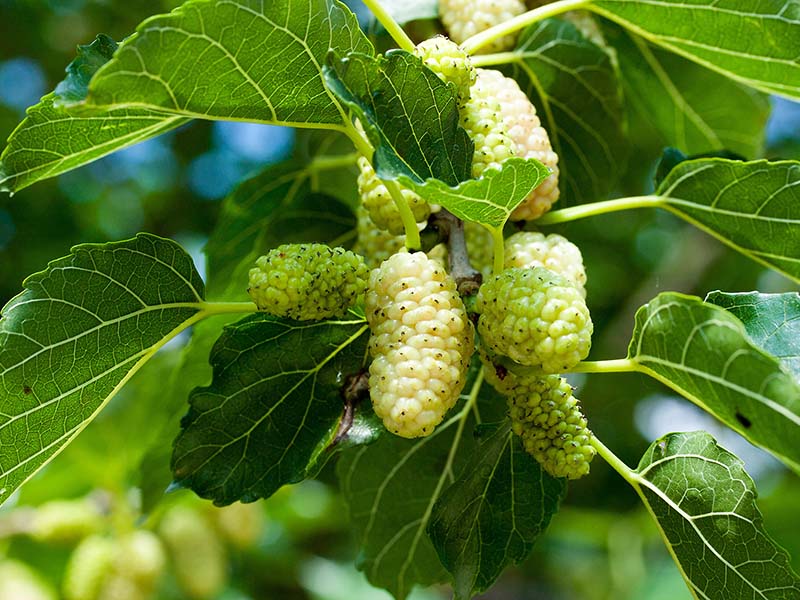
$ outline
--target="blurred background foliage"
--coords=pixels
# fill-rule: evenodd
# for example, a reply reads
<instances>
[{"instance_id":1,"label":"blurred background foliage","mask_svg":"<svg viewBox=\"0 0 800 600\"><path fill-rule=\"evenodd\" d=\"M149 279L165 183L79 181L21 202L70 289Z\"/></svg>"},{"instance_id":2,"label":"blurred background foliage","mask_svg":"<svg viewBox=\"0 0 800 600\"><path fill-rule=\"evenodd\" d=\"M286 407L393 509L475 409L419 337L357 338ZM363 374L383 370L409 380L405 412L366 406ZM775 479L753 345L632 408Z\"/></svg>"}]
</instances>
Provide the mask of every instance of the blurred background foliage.
<instances>
[{"instance_id":1,"label":"blurred background foliage","mask_svg":"<svg viewBox=\"0 0 800 600\"><path fill-rule=\"evenodd\" d=\"M0 510L0 600L36 600L62 597L67 566L80 539L94 532L77 529L59 541L37 529L37 518L55 498L81 499L95 508L94 528L120 542L137 528L157 532L169 566L157 579L152 597L240 599L288 598L349 599L389 598L386 593L371 588L353 566L358 560L332 472L325 470L319 480L284 489L271 499L243 508L216 509L180 490L161 497L157 482L167 477L168 448L189 389L203 378L163 387L179 366L184 336L161 352L66 451ZM190 251L203 274L202 248L214 224L221 201L241 180L290 154L295 132L283 128L237 123L195 122L174 132L107 157L81 169L27 188L13 197L0 196L0 303L20 292L22 280L77 243L123 239L143 230L178 240ZM689 596L653 525L626 484L598 459L591 476L573 484L564 507L525 564L507 571L486 598L612 600L680 600ZM636 308L663 290L705 295L709 290L782 292L795 290L790 282L733 252L667 213L647 210L615 214L553 228L581 246L589 275L588 298L596 329L592 360L624 356ZM670 431L706 429L725 447L743 458L759 489L767 529L792 555L795 569L800 570L800 521L796 517L800 485L778 462L653 381L635 374L572 378L595 432L629 464L635 464L651 440ZM55 87L79 44L89 43L99 31L121 41L142 19L180 4L171 0L0 0L0 137L5 139L39 97ZM204 543L217 548L218 578L199 590L185 583L181 568L208 575L213 567L182 563L164 527L176 513L194 521L216 541ZM766 136L768 157L800 159L800 106L775 98ZM649 143L640 115L628 115L638 152L618 193L624 195L646 191L661 149ZM447 596L444 588L415 592L415 600ZM430 24L415 24L411 30L428 34ZM219 327L208 327L206 351Z\"/></svg>"}]
</instances>

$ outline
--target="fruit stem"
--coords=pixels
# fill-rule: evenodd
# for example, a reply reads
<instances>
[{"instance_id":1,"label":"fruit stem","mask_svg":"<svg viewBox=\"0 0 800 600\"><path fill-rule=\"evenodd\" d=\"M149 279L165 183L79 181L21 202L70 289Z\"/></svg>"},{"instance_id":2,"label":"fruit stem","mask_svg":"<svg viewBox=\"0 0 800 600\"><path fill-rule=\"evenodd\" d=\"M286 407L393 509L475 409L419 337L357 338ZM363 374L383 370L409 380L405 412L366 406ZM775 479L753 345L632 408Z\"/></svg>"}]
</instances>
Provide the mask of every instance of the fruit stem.
<instances>
[{"instance_id":1,"label":"fruit stem","mask_svg":"<svg viewBox=\"0 0 800 600\"><path fill-rule=\"evenodd\" d=\"M411 250L419 250L421 247L421 242L419 230L416 221L407 201L403 195L400 185L395 180L385 180L381 179L395 203L401 218L405 231L406 243L406 247Z\"/></svg>"},{"instance_id":2,"label":"fruit stem","mask_svg":"<svg viewBox=\"0 0 800 600\"><path fill-rule=\"evenodd\" d=\"M434 225L440 229L447 238L449 271L456 282L459 294L463 296L471 296L477 293L482 281L482 274L473 267L470 261L466 244L464 230L464 223L449 211L442 208L435 216Z\"/></svg>"},{"instance_id":3,"label":"fruit stem","mask_svg":"<svg viewBox=\"0 0 800 600\"><path fill-rule=\"evenodd\" d=\"M630 484L638 490L638 475L620 459L594 435L592 435L590 442L600 456L618 473Z\"/></svg>"},{"instance_id":4,"label":"fruit stem","mask_svg":"<svg viewBox=\"0 0 800 600\"><path fill-rule=\"evenodd\" d=\"M490 230L493 240L493 251L494 255L493 264L493 275L497 275L504 270L504 247L503 226Z\"/></svg>"},{"instance_id":5,"label":"fruit stem","mask_svg":"<svg viewBox=\"0 0 800 600\"><path fill-rule=\"evenodd\" d=\"M208 316L221 314L242 313L248 313L257 312L257 308L255 304L251 302L204 302L200 303L201 310Z\"/></svg>"},{"instance_id":6,"label":"fruit stem","mask_svg":"<svg viewBox=\"0 0 800 600\"><path fill-rule=\"evenodd\" d=\"M601 361L584 361L579 363L568 372L572 373L611 373L634 372L638 370L638 364L633 360L627 358Z\"/></svg>"},{"instance_id":7,"label":"fruit stem","mask_svg":"<svg viewBox=\"0 0 800 600\"><path fill-rule=\"evenodd\" d=\"M542 20L569 11L584 7L592 2L590 0L561 0L531 10L470 37L462 44L462 48L469 54L474 54L480 49L497 39L513 33Z\"/></svg>"},{"instance_id":8,"label":"fruit stem","mask_svg":"<svg viewBox=\"0 0 800 600\"><path fill-rule=\"evenodd\" d=\"M385 8L381 4L379 0L363 0L364 4L384 27L401 49L414 53L415 45L408 35Z\"/></svg>"},{"instance_id":9,"label":"fruit stem","mask_svg":"<svg viewBox=\"0 0 800 600\"><path fill-rule=\"evenodd\" d=\"M664 207L664 198L654 195L647 196L629 197L587 204L550 212L535 221L536 225L550 225L568 222L584 218L613 212L639 208Z\"/></svg>"},{"instance_id":10,"label":"fruit stem","mask_svg":"<svg viewBox=\"0 0 800 600\"><path fill-rule=\"evenodd\" d=\"M520 61L522 55L520 52L512 51L504 52L480 55L478 55L471 57L472 64L476 67L482 67L502 65Z\"/></svg>"}]
</instances>

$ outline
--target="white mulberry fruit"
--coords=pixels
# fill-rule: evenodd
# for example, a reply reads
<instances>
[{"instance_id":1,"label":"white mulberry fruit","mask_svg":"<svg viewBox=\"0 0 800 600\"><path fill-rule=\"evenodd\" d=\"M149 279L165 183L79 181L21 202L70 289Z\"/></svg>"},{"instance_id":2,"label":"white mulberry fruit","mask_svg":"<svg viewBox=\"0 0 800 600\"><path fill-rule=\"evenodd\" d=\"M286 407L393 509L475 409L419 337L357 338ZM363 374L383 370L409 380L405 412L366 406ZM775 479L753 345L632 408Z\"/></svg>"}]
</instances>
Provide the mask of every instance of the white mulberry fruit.
<instances>
[{"instance_id":1,"label":"white mulberry fruit","mask_svg":"<svg viewBox=\"0 0 800 600\"><path fill-rule=\"evenodd\" d=\"M362 203L373 222L379 228L385 230L394 235L404 234L404 226L399 212L393 198L386 187L377 175L369 161L366 157L360 156L358 160L359 174L357 182ZM401 192L407 203L417 223L426 221L431 212L431 208L427 202L411 190L402 187Z\"/></svg>"},{"instance_id":2,"label":"white mulberry fruit","mask_svg":"<svg viewBox=\"0 0 800 600\"><path fill-rule=\"evenodd\" d=\"M581 253L578 247L562 236L555 234L545 235L538 232L517 232L505 240L505 268L511 268L515 267L524 268L543 267L568 279L577 287L585 298L585 285L587 278Z\"/></svg>"},{"instance_id":3,"label":"white mulberry fruit","mask_svg":"<svg viewBox=\"0 0 800 600\"><path fill-rule=\"evenodd\" d=\"M98 531L102 524L102 516L97 506L88 498L81 499L57 500L47 502L36 508L31 521L31 534L38 542L67 544L73 543L89 535Z\"/></svg>"},{"instance_id":4,"label":"white mulberry fruit","mask_svg":"<svg viewBox=\"0 0 800 600\"><path fill-rule=\"evenodd\" d=\"M577 479L589 473L591 461L597 452L591 444L592 434L571 387L564 379L556 375L520 378L508 398L509 411L513 431L520 436L527 452L533 456L550 475L561 478Z\"/></svg>"},{"instance_id":5,"label":"white mulberry fruit","mask_svg":"<svg viewBox=\"0 0 800 600\"><path fill-rule=\"evenodd\" d=\"M228 578L228 559L226 551L213 526L201 513L186 506L177 505L169 509L164 515L159 526L159 533L167 547L176 579L182 589L189 598L200 600L215 598L226 585Z\"/></svg>"},{"instance_id":6,"label":"white mulberry fruit","mask_svg":"<svg viewBox=\"0 0 800 600\"><path fill-rule=\"evenodd\" d=\"M480 314L478 328L482 341L490 351L508 357L522 365L534 367L543 373L558 373L569 370L586 357L590 351L593 327L589 312L582 295L569 280L544 268L537 267L532 269L511 268L490 279L481 286L476 299L476 310Z\"/></svg>"},{"instance_id":7,"label":"white mulberry fruit","mask_svg":"<svg viewBox=\"0 0 800 600\"><path fill-rule=\"evenodd\" d=\"M57 600L57 595L55 591L42 575L24 563L4 556L0 564L0 599L5 600Z\"/></svg>"},{"instance_id":8,"label":"white mulberry fruit","mask_svg":"<svg viewBox=\"0 0 800 600\"><path fill-rule=\"evenodd\" d=\"M442 22L448 32L451 39L458 43L462 43L472 36L510 19L525 12L525 3L521 0L439 0L439 14ZM507 35L492 42L482 48L480 52L500 52L512 49L516 42L516 35Z\"/></svg>"},{"instance_id":9,"label":"white mulberry fruit","mask_svg":"<svg viewBox=\"0 0 800 600\"><path fill-rule=\"evenodd\" d=\"M457 401L466 379L466 374L474 347L474 334L454 281L436 262L420 252L413 254L402 252L391 257L371 273L369 289L366 298L366 316L372 332L369 347L373 360L370 366L369 387L375 413L382 418L387 429L402 437L411 438L429 435Z\"/></svg>"},{"instance_id":10,"label":"white mulberry fruit","mask_svg":"<svg viewBox=\"0 0 800 600\"><path fill-rule=\"evenodd\" d=\"M553 151L547 131L542 126L535 108L528 97L513 78L507 77L498 71L481 69L478 74L482 85L493 94L500 107L500 115L507 131L514 144L514 154L521 158L538 160L551 170L551 175L532 191L527 197L512 213L511 220L533 220L547 212L558 199L560 194L558 183L559 170L557 153Z\"/></svg>"},{"instance_id":11,"label":"white mulberry fruit","mask_svg":"<svg viewBox=\"0 0 800 600\"><path fill-rule=\"evenodd\" d=\"M256 267L250 270L248 291L259 310L275 315L300 320L309 320L343 316L365 290L369 270L361 256L341 248L332 248L323 244L285 244L274 249L257 260Z\"/></svg>"},{"instance_id":12,"label":"white mulberry fruit","mask_svg":"<svg viewBox=\"0 0 800 600\"><path fill-rule=\"evenodd\" d=\"M357 240L352 250L363 256L368 267L375 268L392 255L401 250L405 245L405 236L392 234L375 226L367 211L361 204L356 208L357 224Z\"/></svg>"},{"instance_id":13,"label":"white mulberry fruit","mask_svg":"<svg viewBox=\"0 0 800 600\"><path fill-rule=\"evenodd\" d=\"M415 48L415 54L421 58L424 64L436 74L443 81L456 84L460 106L470 98L470 88L476 80L476 71L469 56L458 44L443 36L439 35L419 43Z\"/></svg>"},{"instance_id":14,"label":"white mulberry fruit","mask_svg":"<svg viewBox=\"0 0 800 600\"><path fill-rule=\"evenodd\" d=\"M492 83L493 77L490 70L478 69L476 81L470 91L470 98L460 112L460 122L474 144L474 150L472 164L472 176L476 178L481 176L484 171L489 168L499 169L505 160L515 155L515 144L503 120L502 114L503 110Z\"/></svg>"},{"instance_id":15,"label":"white mulberry fruit","mask_svg":"<svg viewBox=\"0 0 800 600\"><path fill-rule=\"evenodd\" d=\"M97 535L93 535L83 539L73 551L67 563L62 583L63 595L66 600L96 600L104 583L113 570L116 553L115 543L109 538Z\"/></svg>"}]
</instances>

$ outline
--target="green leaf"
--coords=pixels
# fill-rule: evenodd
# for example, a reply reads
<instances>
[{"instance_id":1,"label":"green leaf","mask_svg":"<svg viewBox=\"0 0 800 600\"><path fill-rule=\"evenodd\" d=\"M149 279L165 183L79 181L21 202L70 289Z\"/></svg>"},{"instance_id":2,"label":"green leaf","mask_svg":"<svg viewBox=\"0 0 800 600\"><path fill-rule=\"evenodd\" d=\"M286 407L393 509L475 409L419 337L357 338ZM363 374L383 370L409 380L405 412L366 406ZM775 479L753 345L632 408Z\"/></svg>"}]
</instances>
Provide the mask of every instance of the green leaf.
<instances>
[{"instance_id":1,"label":"green leaf","mask_svg":"<svg viewBox=\"0 0 800 600\"><path fill-rule=\"evenodd\" d=\"M762 516L756 504L757 492L740 459L718 446L707 432L670 433L653 443L643 457L632 481L648 509L657 521L674 558L695 598L707 600L789 600L800 597L800 580L792 570L788 555L769 537L764 528Z\"/></svg>"},{"instance_id":2,"label":"green leaf","mask_svg":"<svg viewBox=\"0 0 800 600\"><path fill-rule=\"evenodd\" d=\"M28 109L27 116L11 135L0 159L0 191L16 192L40 180L55 176L93 161L118 150L166 132L188 122L188 119L143 109L115 109L87 116L73 114L61 105L65 102L74 102L85 96L90 79L97 70L110 59L118 45L105 35L99 35L93 43L78 47L78 56L67 68L67 78L57 86L56 92L43 97L38 104Z\"/></svg>"},{"instance_id":3,"label":"green leaf","mask_svg":"<svg viewBox=\"0 0 800 600\"><path fill-rule=\"evenodd\" d=\"M566 480L553 478L544 473L536 461L524 451L520 439L511 432L508 420L498 425L481 427L477 450L455 483L448 488L434 506L432 520L428 527L429 534L441 560L454 577L455 598L467 599L490 588L506 566L520 563L528 556L536 540L546 528L567 491Z\"/></svg>"},{"instance_id":4,"label":"green leaf","mask_svg":"<svg viewBox=\"0 0 800 600\"><path fill-rule=\"evenodd\" d=\"M608 52L589 41L570 23L556 19L549 19L531 26L523 32L512 55L514 59L504 71L516 79L535 105L539 116L559 157L561 198L560 205L565 206L604 199L614 187L624 166L627 144L622 121L623 109L620 85L611 57Z\"/></svg>"},{"instance_id":5,"label":"green leaf","mask_svg":"<svg viewBox=\"0 0 800 600\"><path fill-rule=\"evenodd\" d=\"M667 209L689 221L733 248L766 266L780 271L795 280L800 282L800 162L794 161L770 162L762 161L743 162L713 158L684 161L672 170L656 191Z\"/></svg>"},{"instance_id":6,"label":"green leaf","mask_svg":"<svg viewBox=\"0 0 800 600\"><path fill-rule=\"evenodd\" d=\"M708 294L706 301L724 308L741 320L753 342L766 352L780 359L783 365L800 381L800 297L799 293L765 294L757 292L743 293L725 293L718 291Z\"/></svg>"},{"instance_id":7,"label":"green leaf","mask_svg":"<svg viewBox=\"0 0 800 600\"><path fill-rule=\"evenodd\" d=\"M77 52L77 58L66 67L67 77L57 85L55 92L56 100L55 105L68 104L83 100L87 96L89 83L97 70L110 60L118 47L117 43L111 38L103 34L99 34L93 42L87 45L78 45Z\"/></svg>"},{"instance_id":8,"label":"green leaf","mask_svg":"<svg viewBox=\"0 0 800 600\"><path fill-rule=\"evenodd\" d=\"M451 186L470 178L473 145L466 131L460 127L455 85L444 83L415 56L405 51L395 50L377 58L353 52L342 58L332 55L325 70L327 82L332 91L357 115L375 149L373 161L377 174L383 179L395 179L402 175L419 182L432 178L440 179Z\"/></svg>"},{"instance_id":9,"label":"green leaf","mask_svg":"<svg viewBox=\"0 0 800 600\"><path fill-rule=\"evenodd\" d=\"M512 158L505 161L500 169L489 169L480 179L470 179L452 188L438 179L430 179L420 184L407 177L401 177L400 181L430 203L443 206L459 218L480 223L494 229L501 229L508 219L511 213L527 196L536 187L550 175L549 169L535 159Z\"/></svg>"},{"instance_id":10,"label":"green leaf","mask_svg":"<svg viewBox=\"0 0 800 600\"><path fill-rule=\"evenodd\" d=\"M64 448L158 349L184 329L204 317L203 284L189 256L176 243L145 233L131 240L101 245L77 245L69 256L51 262L45 271L30 276L24 283L26 289L3 308L0 329L0 499L5 500L16 489Z\"/></svg>"},{"instance_id":11,"label":"green leaf","mask_svg":"<svg viewBox=\"0 0 800 600\"><path fill-rule=\"evenodd\" d=\"M640 0L594 0L586 4L586 8L612 20L652 42L734 79L763 91L800 99L800 37L797 33L800 22L800 4L795 0L767 0L757 2L746 0Z\"/></svg>"},{"instance_id":12,"label":"green leaf","mask_svg":"<svg viewBox=\"0 0 800 600\"><path fill-rule=\"evenodd\" d=\"M754 159L763 153L764 129L770 110L768 99L761 93L675 54L649 44L643 39L615 27L607 32L610 42L616 47L625 90L625 98L660 135L662 145L676 147L689 154L698 154L723 148Z\"/></svg>"},{"instance_id":13,"label":"green leaf","mask_svg":"<svg viewBox=\"0 0 800 600\"><path fill-rule=\"evenodd\" d=\"M148 109L176 115L200 118L242 120L301 126L309 124L343 125L343 113L323 82L322 67L330 48L372 54L373 48L359 28L355 16L337 0L310 0L306 2L246 0L211 2L207 0L190 0L171 13L152 17L141 24L136 33L120 45L113 59L100 69L91 82L85 104L89 108L96 107Z\"/></svg>"},{"instance_id":14,"label":"green leaf","mask_svg":"<svg viewBox=\"0 0 800 600\"><path fill-rule=\"evenodd\" d=\"M204 250L208 259L209 297L232 299L246 294L248 272L258 257L282 243L309 242L321 242L342 245L354 238L355 217L349 206L322 191L326 187L320 183L320 173L331 168L346 168L354 163L355 155L313 157L306 161L294 159L266 167L261 173L239 185L223 203L217 223ZM354 173L350 180L356 182Z\"/></svg>"},{"instance_id":15,"label":"green leaf","mask_svg":"<svg viewBox=\"0 0 800 600\"><path fill-rule=\"evenodd\" d=\"M638 311L628 357L636 363L638 370L648 374L674 389L751 441L775 454L800 474L800 465L800 386L784 369L779 361L752 343L741 321L724 309L696 298L675 293L663 293Z\"/></svg>"},{"instance_id":16,"label":"green leaf","mask_svg":"<svg viewBox=\"0 0 800 600\"><path fill-rule=\"evenodd\" d=\"M190 398L191 409L182 422L182 431L175 443L172 466L176 482L219 505L268 497L284 484L298 482L304 478L309 467L317 463L336 437L343 414L342 388L347 375L362 371L368 336L363 317L337 321L295 322L257 313L226 328L211 352L213 379L209 386L195 389Z\"/></svg>"}]
</instances>

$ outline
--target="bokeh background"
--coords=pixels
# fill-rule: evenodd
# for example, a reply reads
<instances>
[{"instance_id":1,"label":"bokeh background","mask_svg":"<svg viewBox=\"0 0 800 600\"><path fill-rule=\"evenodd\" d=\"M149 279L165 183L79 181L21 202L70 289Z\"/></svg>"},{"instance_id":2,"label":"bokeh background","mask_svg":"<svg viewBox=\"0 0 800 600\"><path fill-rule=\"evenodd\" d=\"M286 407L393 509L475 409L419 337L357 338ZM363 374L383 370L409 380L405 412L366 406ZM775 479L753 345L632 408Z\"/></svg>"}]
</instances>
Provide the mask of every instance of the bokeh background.
<instances>
[{"instance_id":1,"label":"bokeh background","mask_svg":"<svg viewBox=\"0 0 800 600\"><path fill-rule=\"evenodd\" d=\"M389 599L387 593L371 588L355 568L356 552L332 472L324 472L319 480L284 489L274 497L243 510L219 511L178 490L152 511L139 490L140 466L151 438L145 433L161 401L159 381L175 370L184 338L163 350L83 435L0 511L0 600L35 600L58 597L76 541L44 539L36 530L35 508L55 498L88 498L102 527L122 534L140 525L157 529L178 506L217 540L220 583L205 590L187 590L174 555L154 598L244 598ZM255 124L197 122L0 200L0 304L19 293L23 279L78 243L120 240L144 230L175 239L188 249L203 274L203 249L223 198L244 178L289 155L295 139L293 130ZM591 476L573 485L565 505L527 562L508 571L486 598L590 600L679 600L690 598L657 533L629 486L597 459ZM589 275L588 298L597 330L592 359L624 357L636 308L661 291L674 290L703 296L709 291L797 291L789 281L736 254L666 213L647 210L596 218L554 229L574 240L583 250ZM757 484L768 531L792 553L795 569L800 571L800 482L776 461L656 383L634 374L574 378L594 431L624 460L634 465L652 439L674 430L709 429L723 446L742 457ZM89 43L99 31L121 41L147 16L172 9L180 3L168 0L0 0L0 139L6 139L29 107L58 83L78 44ZM767 132L767 157L800 159L800 106L775 98ZM619 191L627 196L647 189L660 148L643 147ZM8 586L8 581L38 581L40 597ZM253 533L245 540L226 534L226 519ZM414 599L446 597L447 589L415 591Z\"/></svg>"}]
</instances>

